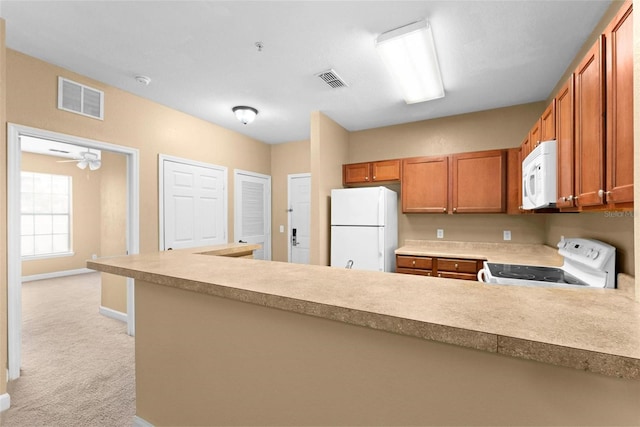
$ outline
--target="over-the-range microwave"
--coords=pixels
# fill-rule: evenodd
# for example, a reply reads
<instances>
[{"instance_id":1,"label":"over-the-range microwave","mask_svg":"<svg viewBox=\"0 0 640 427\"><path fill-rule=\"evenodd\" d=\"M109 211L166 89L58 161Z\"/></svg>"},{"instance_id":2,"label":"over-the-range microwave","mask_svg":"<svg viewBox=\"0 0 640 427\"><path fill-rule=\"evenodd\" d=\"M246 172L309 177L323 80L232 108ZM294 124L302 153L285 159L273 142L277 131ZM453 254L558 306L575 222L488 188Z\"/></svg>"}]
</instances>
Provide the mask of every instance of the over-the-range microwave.
<instances>
[{"instance_id":1,"label":"over-the-range microwave","mask_svg":"<svg viewBox=\"0 0 640 427\"><path fill-rule=\"evenodd\" d=\"M525 210L537 209L551 207L555 207L557 194L557 144L556 140L550 140L539 143L529 155L523 160L522 167L522 205Z\"/></svg>"}]
</instances>

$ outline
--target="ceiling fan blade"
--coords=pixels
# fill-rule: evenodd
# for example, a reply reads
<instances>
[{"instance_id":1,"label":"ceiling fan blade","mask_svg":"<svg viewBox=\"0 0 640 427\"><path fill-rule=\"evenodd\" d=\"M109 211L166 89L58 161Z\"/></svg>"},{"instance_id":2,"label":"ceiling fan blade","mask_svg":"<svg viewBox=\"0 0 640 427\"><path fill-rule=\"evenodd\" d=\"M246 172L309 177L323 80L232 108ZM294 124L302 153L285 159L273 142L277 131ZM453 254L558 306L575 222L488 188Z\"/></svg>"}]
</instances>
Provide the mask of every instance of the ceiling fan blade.
<instances>
[{"instance_id":1,"label":"ceiling fan blade","mask_svg":"<svg viewBox=\"0 0 640 427\"><path fill-rule=\"evenodd\" d=\"M73 159L69 160L58 160L57 162L61 163L70 162L78 162L82 160L83 159Z\"/></svg>"}]
</instances>

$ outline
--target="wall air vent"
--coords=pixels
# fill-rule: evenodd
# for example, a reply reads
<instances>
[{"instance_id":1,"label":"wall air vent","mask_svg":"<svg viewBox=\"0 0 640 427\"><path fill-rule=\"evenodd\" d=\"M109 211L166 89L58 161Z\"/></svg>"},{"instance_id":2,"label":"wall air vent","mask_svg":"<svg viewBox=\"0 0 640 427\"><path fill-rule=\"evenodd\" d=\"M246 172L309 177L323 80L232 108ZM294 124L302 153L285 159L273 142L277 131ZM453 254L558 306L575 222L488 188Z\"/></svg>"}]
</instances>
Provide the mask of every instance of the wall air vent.
<instances>
[{"instance_id":1,"label":"wall air vent","mask_svg":"<svg viewBox=\"0 0 640 427\"><path fill-rule=\"evenodd\" d=\"M332 69L320 73L316 75L325 82L329 86L334 89L344 87L348 87L344 80L340 78L336 72Z\"/></svg>"},{"instance_id":2,"label":"wall air vent","mask_svg":"<svg viewBox=\"0 0 640 427\"><path fill-rule=\"evenodd\" d=\"M103 106L104 108L104 92L61 77L58 77L58 108L67 111L102 120L104 119Z\"/></svg>"}]
</instances>

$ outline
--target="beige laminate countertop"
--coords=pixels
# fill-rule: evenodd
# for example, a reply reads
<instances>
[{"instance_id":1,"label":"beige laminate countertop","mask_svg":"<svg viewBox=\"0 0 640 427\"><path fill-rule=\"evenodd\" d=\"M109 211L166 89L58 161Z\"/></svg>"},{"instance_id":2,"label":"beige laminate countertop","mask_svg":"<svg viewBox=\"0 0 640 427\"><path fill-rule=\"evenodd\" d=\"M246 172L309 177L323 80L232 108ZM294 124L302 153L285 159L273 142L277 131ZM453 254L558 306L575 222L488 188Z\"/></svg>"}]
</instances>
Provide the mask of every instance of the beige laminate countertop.
<instances>
[{"instance_id":1,"label":"beige laminate countertop","mask_svg":"<svg viewBox=\"0 0 640 427\"><path fill-rule=\"evenodd\" d=\"M171 287L218 296L416 337L624 378L640 379L640 305L615 290L547 288L490 285L477 282L389 273L350 270L321 266L303 265L210 255L222 252L226 247L213 247L125 256L88 261L87 266L93 269Z\"/></svg>"},{"instance_id":2,"label":"beige laminate countertop","mask_svg":"<svg viewBox=\"0 0 640 427\"><path fill-rule=\"evenodd\" d=\"M404 245L394 252L399 255L411 255L456 258L465 258L482 259L494 263L557 266L562 266L563 258L558 253L557 248L539 244L496 243L474 242L440 241L406 240Z\"/></svg>"}]
</instances>

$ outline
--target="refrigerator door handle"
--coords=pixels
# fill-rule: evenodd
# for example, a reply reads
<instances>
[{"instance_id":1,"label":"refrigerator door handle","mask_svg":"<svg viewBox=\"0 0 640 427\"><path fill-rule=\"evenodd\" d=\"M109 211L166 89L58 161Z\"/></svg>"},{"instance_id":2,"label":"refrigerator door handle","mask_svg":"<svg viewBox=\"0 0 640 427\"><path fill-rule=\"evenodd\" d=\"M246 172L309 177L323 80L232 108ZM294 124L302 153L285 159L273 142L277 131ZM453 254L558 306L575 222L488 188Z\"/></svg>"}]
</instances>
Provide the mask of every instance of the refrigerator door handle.
<instances>
[{"instance_id":1,"label":"refrigerator door handle","mask_svg":"<svg viewBox=\"0 0 640 427\"><path fill-rule=\"evenodd\" d=\"M385 224L385 210L386 206L385 201L385 194L382 186L379 188L378 197L378 224L379 226Z\"/></svg>"},{"instance_id":2,"label":"refrigerator door handle","mask_svg":"<svg viewBox=\"0 0 640 427\"><path fill-rule=\"evenodd\" d=\"M379 271L385 271L385 260L384 256L385 242L385 227L378 227L378 245L379 267Z\"/></svg>"}]
</instances>

